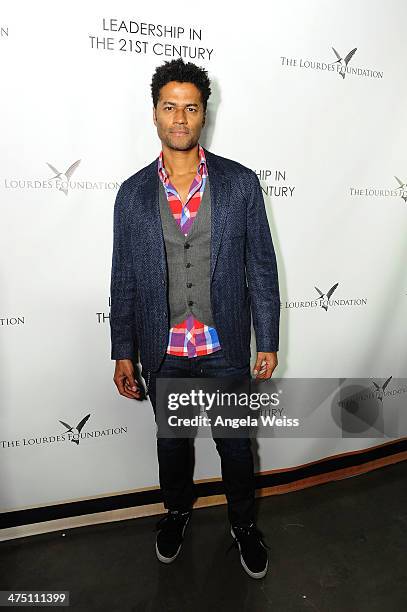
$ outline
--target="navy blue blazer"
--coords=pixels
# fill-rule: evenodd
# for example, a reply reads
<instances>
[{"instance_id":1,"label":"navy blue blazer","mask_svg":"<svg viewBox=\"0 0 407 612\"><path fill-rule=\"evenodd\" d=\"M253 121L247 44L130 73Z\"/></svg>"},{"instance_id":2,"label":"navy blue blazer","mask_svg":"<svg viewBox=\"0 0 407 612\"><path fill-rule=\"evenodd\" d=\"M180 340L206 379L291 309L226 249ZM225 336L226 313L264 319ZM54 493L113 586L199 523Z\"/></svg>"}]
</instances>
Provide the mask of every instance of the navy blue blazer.
<instances>
[{"instance_id":1,"label":"navy blue blazer","mask_svg":"<svg viewBox=\"0 0 407 612\"><path fill-rule=\"evenodd\" d=\"M251 314L255 333L257 351L278 351L279 344L280 299L276 258L259 180L255 172L239 163L217 155L204 149L210 178L211 196L211 303L214 322L226 360L232 365L239 367L250 362ZM166 352L169 332L166 255L159 206L157 159L124 181L117 194L114 209L113 247L111 277L111 307L110 316L111 338L111 359L131 359L135 362L140 361L144 373L158 370Z\"/></svg>"}]
</instances>

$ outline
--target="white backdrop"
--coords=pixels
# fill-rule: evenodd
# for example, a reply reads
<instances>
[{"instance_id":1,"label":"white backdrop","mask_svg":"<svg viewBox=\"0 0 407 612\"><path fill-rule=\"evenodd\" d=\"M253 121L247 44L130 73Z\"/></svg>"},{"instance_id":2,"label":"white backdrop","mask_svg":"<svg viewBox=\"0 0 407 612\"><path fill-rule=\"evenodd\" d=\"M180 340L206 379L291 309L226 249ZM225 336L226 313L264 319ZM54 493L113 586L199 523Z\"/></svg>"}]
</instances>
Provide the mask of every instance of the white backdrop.
<instances>
[{"instance_id":1,"label":"white backdrop","mask_svg":"<svg viewBox=\"0 0 407 612\"><path fill-rule=\"evenodd\" d=\"M112 381L114 362L110 360L109 295L114 198L122 181L157 157L161 147L152 122L151 77L156 66L180 55L208 69L213 84L206 127L200 142L213 152L239 161L259 172L278 260L282 305L278 377L371 377L379 381L406 376L407 252L407 203L395 177L407 182L406 141L407 78L405 73L407 5L403 0L356 0L343 3L321 0L189 4L178 11L168 2L71 2L63 9L50 0L18 3L5 0L0 14L1 118L0 195L1 199L0 394L1 511L25 508L154 486L158 484L153 413L149 402L137 403L119 396ZM385 439L323 439L259 440L260 471L298 465L333 454L376 445ZM196 479L219 476L219 460L212 440L197 440ZM64 423L75 426L89 414L78 445L68 439ZM316 287L325 293L338 282L327 311L320 307ZM80 160L72 170L65 194L66 177L53 178ZM344 58L356 47L354 52L345 69Z\"/></svg>"}]
</instances>

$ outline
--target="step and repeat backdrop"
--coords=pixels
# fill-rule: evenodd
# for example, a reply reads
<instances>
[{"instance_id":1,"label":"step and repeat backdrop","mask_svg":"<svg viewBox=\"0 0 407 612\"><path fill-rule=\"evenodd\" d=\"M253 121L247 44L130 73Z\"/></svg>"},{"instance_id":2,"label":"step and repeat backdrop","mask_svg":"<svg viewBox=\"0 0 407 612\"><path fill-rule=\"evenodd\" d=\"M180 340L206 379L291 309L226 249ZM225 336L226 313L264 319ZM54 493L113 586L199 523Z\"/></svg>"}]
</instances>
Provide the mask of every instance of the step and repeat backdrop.
<instances>
[{"instance_id":1,"label":"step and repeat backdrop","mask_svg":"<svg viewBox=\"0 0 407 612\"><path fill-rule=\"evenodd\" d=\"M365 378L374 392L382 389L381 406L402 394L407 360L406 324L407 306L407 77L405 72L407 4L402 0L358 0L338 4L332 0L284 1L189 4L180 10L166 2L71 2L63 9L48 0L18 3L4 0L0 14L1 108L0 196L1 200L0 327L0 446L1 512L154 487L158 484L154 417L149 401L137 402L119 396L113 382L114 363L110 358L109 298L115 196L122 181L158 156L161 146L152 120L151 77L157 65L180 56L207 69L212 82L207 121L200 143L212 152L236 160L253 169L259 175L278 261L281 296L281 338L277 376L287 378L330 379ZM256 465L259 472L298 465L347 451L365 448L406 436L401 427L386 435L366 436L363 426L358 434L257 440ZM196 480L220 476L219 459L211 439L196 441ZM307 410L306 397L298 390L297 407ZM252 334L252 366L255 358L255 338Z\"/></svg>"}]
</instances>

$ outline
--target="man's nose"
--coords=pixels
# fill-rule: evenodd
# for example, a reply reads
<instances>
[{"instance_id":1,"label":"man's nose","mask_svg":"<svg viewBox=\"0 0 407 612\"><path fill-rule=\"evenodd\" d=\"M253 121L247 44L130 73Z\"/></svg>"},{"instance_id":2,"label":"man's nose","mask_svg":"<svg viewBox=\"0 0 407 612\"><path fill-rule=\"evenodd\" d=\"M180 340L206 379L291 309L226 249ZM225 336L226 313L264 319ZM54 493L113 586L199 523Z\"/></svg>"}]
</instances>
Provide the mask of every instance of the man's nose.
<instances>
[{"instance_id":1,"label":"man's nose","mask_svg":"<svg viewBox=\"0 0 407 612\"><path fill-rule=\"evenodd\" d=\"M174 122L177 123L186 123L187 121L187 119L186 114L184 109L176 109L175 112Z\"/></svg>"}]
</instances>

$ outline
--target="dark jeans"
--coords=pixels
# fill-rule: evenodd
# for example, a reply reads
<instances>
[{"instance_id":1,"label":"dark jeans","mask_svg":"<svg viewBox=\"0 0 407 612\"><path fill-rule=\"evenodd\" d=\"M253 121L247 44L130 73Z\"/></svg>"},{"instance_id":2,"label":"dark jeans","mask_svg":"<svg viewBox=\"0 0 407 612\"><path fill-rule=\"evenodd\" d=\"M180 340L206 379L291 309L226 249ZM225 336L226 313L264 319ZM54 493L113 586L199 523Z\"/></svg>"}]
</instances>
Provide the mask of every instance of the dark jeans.
<instances>
[{"instance_id":1,"label":"dark jeans","mask_svg":"<svg viewBox=\"0 0 407 612\"><path fill-rule=\"evenodd\" d=\"M228 516L232 525L247 525L254 521L254 494L255 490L253 457L249 438L213 438L220 457L223 482L228 505ZM196 497L193 479L194 458L193 439L185 438L157 438L157 449L160 485L165 508L172 510L185 510L191 508ZM150 374L149 395L155 414L156 410L156 378L161 377L172 378L239 376L250 378L250 363L240 369L227 364L221 349L211 354L192 358L166 355L159 370Z\"/></svg>"}]
</instances>

